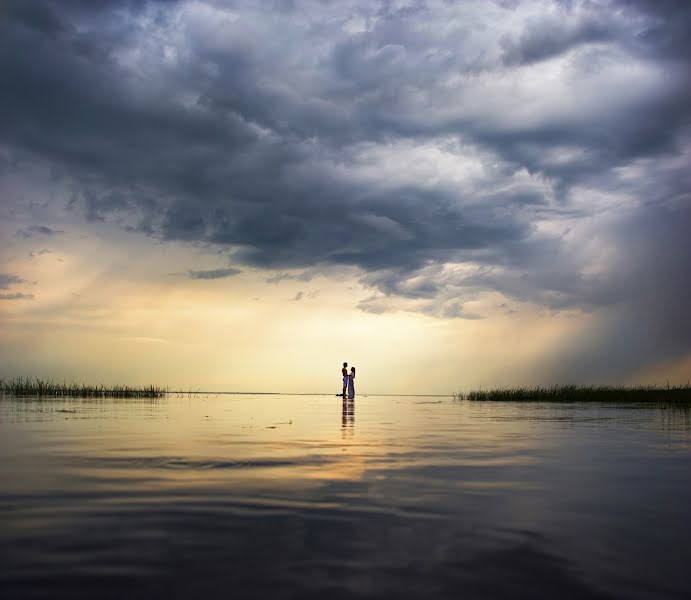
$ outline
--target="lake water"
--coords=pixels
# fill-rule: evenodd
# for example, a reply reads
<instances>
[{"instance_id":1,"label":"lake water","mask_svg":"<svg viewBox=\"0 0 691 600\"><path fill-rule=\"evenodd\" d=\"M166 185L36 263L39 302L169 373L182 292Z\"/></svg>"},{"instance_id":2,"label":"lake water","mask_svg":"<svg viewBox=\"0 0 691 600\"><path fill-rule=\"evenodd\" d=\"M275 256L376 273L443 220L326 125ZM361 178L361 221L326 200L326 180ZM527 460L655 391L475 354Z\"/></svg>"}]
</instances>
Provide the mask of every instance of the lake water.
<instances>
[{"instance_id":1,"label":"lake water","mask_svg":"<svg viewBox=\"0 0 691 600\"><path fill-rule=\"evenodd\" d=\"M150 400L38 400L0 398L0 594L1 598L290 598L332 600L343 598L691 598L691 425L688 411L622 406L589 405L470 403L431 397L360 397L344 407L340 399L327 396L214 395Z\"/></svg>"}]
</instances>

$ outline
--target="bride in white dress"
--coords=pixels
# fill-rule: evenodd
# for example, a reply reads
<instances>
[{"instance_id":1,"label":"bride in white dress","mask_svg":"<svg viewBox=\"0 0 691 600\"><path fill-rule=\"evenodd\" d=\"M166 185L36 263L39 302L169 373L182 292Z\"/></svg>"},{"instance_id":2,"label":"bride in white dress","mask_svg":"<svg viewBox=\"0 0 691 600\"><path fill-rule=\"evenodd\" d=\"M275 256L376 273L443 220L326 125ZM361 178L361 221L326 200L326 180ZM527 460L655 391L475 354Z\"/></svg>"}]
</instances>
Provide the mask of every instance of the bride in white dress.
<instances>
[{"instance_id":1,"label":"bride in white dress","mask_svg":"<svg viewBox=\"0 0 691 600\"><path fill-rule=\"evenodd\" d=\"M355 373L355 367L351 367L351 371L348 377L348 399L353 400L355 395L354 385Z\"/></svg>"}]
</instances>

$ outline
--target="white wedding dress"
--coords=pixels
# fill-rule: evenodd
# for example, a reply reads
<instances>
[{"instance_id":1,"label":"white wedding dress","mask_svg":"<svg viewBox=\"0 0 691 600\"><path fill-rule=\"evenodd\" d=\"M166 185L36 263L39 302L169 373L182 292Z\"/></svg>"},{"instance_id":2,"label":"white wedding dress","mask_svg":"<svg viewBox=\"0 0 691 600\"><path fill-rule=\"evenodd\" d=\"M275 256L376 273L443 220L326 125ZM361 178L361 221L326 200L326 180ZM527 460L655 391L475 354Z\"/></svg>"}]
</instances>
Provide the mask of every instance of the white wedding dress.
<instances>
[{"instance_id":1,"label":"white wedding dress","mask_svg":"<svg viewBox=\"0 0 691 600\"><path fill-rule=\"evenodd\" d=\"M354 399L355 394L354 385L354 375L350 375L348 379L348 399Z\"/></svg>"}]
</instances>

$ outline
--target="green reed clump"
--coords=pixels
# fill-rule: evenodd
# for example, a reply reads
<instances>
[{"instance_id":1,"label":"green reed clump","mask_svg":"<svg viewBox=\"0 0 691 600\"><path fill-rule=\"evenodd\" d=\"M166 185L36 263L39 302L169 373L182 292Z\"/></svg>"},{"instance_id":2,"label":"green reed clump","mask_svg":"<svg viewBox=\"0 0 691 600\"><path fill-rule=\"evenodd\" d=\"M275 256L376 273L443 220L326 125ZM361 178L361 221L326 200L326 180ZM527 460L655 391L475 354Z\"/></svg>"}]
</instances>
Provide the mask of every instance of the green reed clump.
<instances>
[{"instance_id":1,"label":"green reed clump","mask_svg":"<svg viewBox=\"0 0 691 600\"><path fill-rule=\"evenodd\" d=\"M681 403L691 403L691 387L688 383L681 386L609 386L605 385L595 386L560 385L545 387L512 387L483 390L475 390L464 393L454 394L454 398L472 401L493 401L510 402L533 401L564 402L639 402L676 404Z\"/></svg>"},{"instance_id":2,"label":"green reed clump","mask_svg":"<svg viewBox=\"0 0 691 600\"><path fill-rule=\"evenodd\" d=\"M161 398L167 394L167 389L151 385L140 387L117 385L113 386L95 385L72 383L59 383L52 380L43 380L36 378L24 378L20 377L7 380L0 378L0 392L16 396L49 397L113 398Z\"/></svg>"}]
</instances>

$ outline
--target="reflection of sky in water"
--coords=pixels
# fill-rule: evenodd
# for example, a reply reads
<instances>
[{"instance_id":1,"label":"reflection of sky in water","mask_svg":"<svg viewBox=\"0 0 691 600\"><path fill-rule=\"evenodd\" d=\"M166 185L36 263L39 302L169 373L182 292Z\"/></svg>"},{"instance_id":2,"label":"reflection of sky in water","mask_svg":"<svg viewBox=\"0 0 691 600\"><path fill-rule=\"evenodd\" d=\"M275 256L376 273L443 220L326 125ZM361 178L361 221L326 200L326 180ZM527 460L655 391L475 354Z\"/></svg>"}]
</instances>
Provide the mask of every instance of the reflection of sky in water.
<instances>
[{"instance_id":1,"label":"reflection of sky in water","mask_svg":"<svg viewBox=\"0 0 691 600\"><path fill-rule=\"evenodd\" d=\"M529 597L678 597L691 592L685 569L691 554L691 483L691 438L688 412L615 406L467 404L439 398L361 397L353 404L328 396L254 396L173 397L163 400L0 400L0 554L3 558L0 595L72 598L132 594L185 597L193 593L215 596L338 597L503 596L530 592Z\"/></svg>"}]
</instances>

